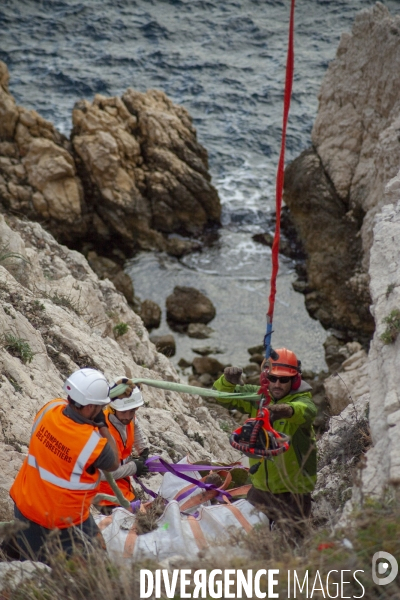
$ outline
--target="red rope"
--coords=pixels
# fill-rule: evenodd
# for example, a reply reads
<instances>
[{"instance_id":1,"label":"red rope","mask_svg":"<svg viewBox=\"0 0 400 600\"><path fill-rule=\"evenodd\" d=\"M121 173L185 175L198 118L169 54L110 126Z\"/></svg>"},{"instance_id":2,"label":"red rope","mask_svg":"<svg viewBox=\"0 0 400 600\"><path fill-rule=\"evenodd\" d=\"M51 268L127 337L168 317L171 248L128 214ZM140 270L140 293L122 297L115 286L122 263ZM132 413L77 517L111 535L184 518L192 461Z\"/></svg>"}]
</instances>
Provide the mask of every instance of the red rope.
<instances>
[{"instance_id":1,"label":"red rope","mask_svg":"<svg viewBox=\"0 0 400 600\"><path fill-rule=\"evenodd\" d=\"M278 166L276 184L276 225L274 239L272 247L272 269L270 289L269 304L267 315L272 323L274 310L276 291L276 282L279 266L279 259L278 255L279 251L281 212L284 177L284 163L285 151L286 133L291 96L293 79L294 65L294 16L295 0L291 0L291 5L288 46L286 72L282 135L280 156Z\"/></svg>"}]
</instances>

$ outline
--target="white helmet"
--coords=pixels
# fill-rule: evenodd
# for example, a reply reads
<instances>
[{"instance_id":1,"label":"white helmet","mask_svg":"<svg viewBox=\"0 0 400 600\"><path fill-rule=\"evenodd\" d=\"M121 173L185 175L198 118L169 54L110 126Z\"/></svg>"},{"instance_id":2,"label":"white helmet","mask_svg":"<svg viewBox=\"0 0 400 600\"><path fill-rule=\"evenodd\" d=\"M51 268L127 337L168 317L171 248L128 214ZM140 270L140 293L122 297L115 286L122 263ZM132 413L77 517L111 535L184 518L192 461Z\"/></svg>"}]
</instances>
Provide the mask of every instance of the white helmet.
<instances>
[{"instance_id":1,"label":"white helmet","mask_svg":"<svg viewBox=\"0 0 400 600\"><path fill-rule=\"evenodd\" d=\"M91 368L83 368L73 373L66 381L63 388L71 399L83 406L90 404L99 405L104 405L109 404L110 400L109 393L109 385L104 375L100 372Z\"/></svg>"},{"instance_id":2,"label":"white helmet","mask_svg":"<svg viewBox=\"0 0 400 600\"><path fill-rule=\"evenodd\" d=\"M125 377L119 377L113 386L111 386L110 391L111 402L110 406L114 409L121 412L130 410L142 406L144 403L140 389L134 385L132 381ZM125 395L129 392L129 396ZM119 397L123 395L126 397Z\"/></svg>"}]
</instances>

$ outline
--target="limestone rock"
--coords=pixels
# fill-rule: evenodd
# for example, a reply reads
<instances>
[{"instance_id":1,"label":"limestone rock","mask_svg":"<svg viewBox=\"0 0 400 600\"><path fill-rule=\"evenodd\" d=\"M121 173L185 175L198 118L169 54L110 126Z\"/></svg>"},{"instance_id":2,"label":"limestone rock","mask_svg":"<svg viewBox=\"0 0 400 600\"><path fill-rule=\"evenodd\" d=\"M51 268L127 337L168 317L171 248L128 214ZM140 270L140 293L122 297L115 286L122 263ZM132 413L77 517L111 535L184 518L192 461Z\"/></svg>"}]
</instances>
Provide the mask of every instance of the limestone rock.
<instances>
[{"instance_id":1,"label":"limestone rock","mask_svg":"<svg viewBox=\"0 0 400 600\"><path fill-rule=\"evenodd\" d=\"M400 146L398 140L400 117L400 16L392 17L384 5L378 1L373 8L364 10L357 15L351 33L342 35L335 60L330 64L319 94L319 108L312 134L313 150L302 156L299 163L290 166L285 177L285 196L304 242L308 260L308 275L312 293L305 297L312 314L326 326L333 321L353 337L362 336L367 340L371 335L374 327L367 311L371 302L368 287L368 267L374 217L388 199L384 192L385 186L397 173L400 162ZM321 195L321 204L317 207L316 198ZM299 176L300 170L307 171ZM332 219L332 226L326 226Z\"/></svg>"},{"instance_id":2,"label":"limestone rock","mask_svg":"<svg viewBox=\"0 0 400 600\"><path fill-rule=\"evenodd\" d=\"M63 380L78 367L89 366L99 369L112 381L116 376L158 378L179 382L176 371L166 357L156 351L139 316L134 313L109 279L99 280L82 255L58 244L39 224L8 217L7 222L0 214L0 239L16 254L11 258L0 262L0 331L12 335L18 343L13 347L7 347L3 340L0 348L0 520L7 520L11 514L7 492L26 453L32 421L35 414L48 400L62 395ZM181 395L144 386L145 406L140 409L140 419L143 429L149 440L151 453L163 455L167 460L179 460L189 451L193 460L205 459L234 460L239 456L230 447L225 434L211 417L206 425L197 421L193 413L203 402L197 398L186 394ZM115 341L112 328L119 322L127 323L129 327L127 332ZM182 419L182 426L176 419Z\"/></svg>"},{"instance_id":3,"label":"limestone rock","mask_svg":"<svg viewBox=\"0 0 400 600\"><path fill-rule=\"evenodd\" d=\"M122 293L130 304L134 304L134 290L132 280L128 274L124 272L116 262L108 258L100 256L99 257L95 251L89 251L87 257L88 262L99 278L103 279L107 278L114 283L116 289Z\"/></svg>"},{"instance_id":4,"label":"limestone rock","mask_svg":"<svg viewBox=\"0 0 400 600\"><path fill-rule=\"evenodd\" d=\"M400 337L392 344L384 344L380 337L386 328L384 320L393 310L400 307L400 257L398 245L394 242L400 234L400 173L386 187L386 200L397 198L397 203L386 205L376 219L374 230L374 241L371 251L370 273L371 281L371 292L373 303L373 312L376 323L376 332L371 344L368 364L370 383L370 419L371 431L374 447L367 455L367 467L363 473L363 492L379 495L387 483L398 485L400 481L400 459L399 410L400 406L399 383Z\"/></svg>"},{"instance_id":5,"label":"limestone rock","mask_svg":"<svg viewBox=\"0 0 400 600\"><path fill-rule=\"evenodd\" d=\"M341 372L332 375L324 381L324 386L326 395L329 405L331 415L338 415L350 404L356 402L357 398L369 393L368 371L367 362L367 354L362 348L360 350L345 360L341 366Z\"/></svg>"},{"instance_id":6,"label":"limestone rock","mask_svg":"<svg viewBox=\"0 0 400 600\"><path fill-rule=\"evenodd\" d=\"M214 318L216 313L215 308L211 301L201 292L195 288L182 286L176 286L172 294L168 296L166 300L167 318L171 322L180 324L199 323L206 324Z\"/></svg>"},{"instance_id":7,"label":"limestone rock","mask_svg":"<svg viewBox=\"0 0 400 600\"><path fill-rule=\"evenodd\" d=\"M371 497L381 498L390 485L398 486L400 482L400 438L399 434L400 420L399 373L400 347L400 336L391 344L385 344L380 337L387 326L384 319L400 306L400 253L398 244L394 243L400 234L400 173L387 184L383 208L376 218L369 271L372 302L371 308L376 324L376 329L366 361L362 350L356 351L342 363L343 371L340 375L345 384L343 392L339 391L339 383L335 383L336 391L329 380L324 383L335 395L338 407L341 396L351 396L352 400L340 415L331 420L330 431L322 437L328 440L333 428L342 428L347 425L350 413L352 423L364 417L368 416L372 446L367 452L353 483L351 503L362 502L364 498ZM322 479L315 499L324 494L324 484ZM348 517L344 516L341 522L345 523ZM350 515L350 506L345 514ZM324 446L320 447L320 456Z\"/></svg>"},{"instance_id":8,"label":"limestone rock","mask_svg":"<svg viewBox=\"0 0 400 600\"><path fill-rule=\"evenodd\" d=\"M62 242L80 248L88 244L97 251L107 244L109 251L116 248L130 255L137 249L161 249L179 257L202 246L199 242L182 239L168 239L165 234L200 234L206 225L219 225L221 208L217 192L210 182L206 150L197 142L195 129L186 110L173 104L163 92L152 91L142 94L129 89L122 98L97 95L92 103L85 100L78 101L73 111L73 129L70 142L36 112L17 106L8 89L9 76L6 65L0 61L0 206L6 211L23 214L33 220L38 220Z\"/></svg>"},{"instance_id":9,"label":"limestone rock","mask_svg":"<svg viewBox=\"0 0 400 600\"><path fill-rule=\"evenodd\" d=\"M82 189L80 180L76 176L75 164L66 138L59 133L52 125L33 110L27 110L22 107L18 107L8 89L8 81L9 77L6 65L0 62L0 204L6 210L22 213L31 218L45 222L49 229L62 238L61 232L65 230L66 234L63 239L72 240L83 233L84 229L82 217Z\"/></svg>"},{"instance_id":10,"label":"limestone rock","mask_svg":"<svg viewBox=\"0 0 400 600\"><path fill-rule=\"evenodd\" d=\"M175 231L200 232L207 223L220 223L220 205L217 193L210 183L206 151L199 145L188 113L181 107L174 105L163 92L153 90L143 94L130 89L120 98L107 98L98 94L92 103L81 101L74 107L72 141L77 160L78 170L84 182L89 204L93 209L101 225L97 230L97 235L106 239L117 234L127 248L162 249L175 248L176 244L168 243L159 232L170 233ZM185 250L182 244L178 255L184 254Z\"/></svg>"}]
</instances>

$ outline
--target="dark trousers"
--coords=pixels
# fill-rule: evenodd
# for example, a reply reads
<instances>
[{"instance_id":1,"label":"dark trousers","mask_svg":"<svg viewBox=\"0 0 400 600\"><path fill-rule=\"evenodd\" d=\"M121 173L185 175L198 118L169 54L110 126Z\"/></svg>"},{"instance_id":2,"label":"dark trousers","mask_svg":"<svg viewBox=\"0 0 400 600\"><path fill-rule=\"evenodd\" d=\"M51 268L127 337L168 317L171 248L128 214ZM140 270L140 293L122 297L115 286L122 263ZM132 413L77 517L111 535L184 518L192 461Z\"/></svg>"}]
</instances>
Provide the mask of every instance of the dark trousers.
<instances>
[{"instance_id":1,"label":"dark trousers","mask_svg":"<svg viewBox=\"0 0 400 600\"><path fill-rule=\"evenodd\" d=\"M100 542L100 547L105 547L101 533L92 516L77 526L70 527L63 529L50 530L28 519L14 506L15 519L29 526L26 529L16 534L14 539L3 546L3 548L10 557L25 560L30 559L48 562L47 557L50 548L55 551L62 550L68 555L72 554L75 548L84 548L96 539Z\"/></svg>"},{"instance_id":2,"label":"dark trousers","mask_svg":"<svg viewBox=\"0 0 400 600\"><path fill-rule=\"evenodd\" d=\"M300 522L308 518L311 512L311 494L294 494L290 492L275 494L265 491L260 490L252 486L247 495L247 500L254 506L266 514L271 521L282 524L287 524L301 532Z\"/></svg>"}]
</instances>

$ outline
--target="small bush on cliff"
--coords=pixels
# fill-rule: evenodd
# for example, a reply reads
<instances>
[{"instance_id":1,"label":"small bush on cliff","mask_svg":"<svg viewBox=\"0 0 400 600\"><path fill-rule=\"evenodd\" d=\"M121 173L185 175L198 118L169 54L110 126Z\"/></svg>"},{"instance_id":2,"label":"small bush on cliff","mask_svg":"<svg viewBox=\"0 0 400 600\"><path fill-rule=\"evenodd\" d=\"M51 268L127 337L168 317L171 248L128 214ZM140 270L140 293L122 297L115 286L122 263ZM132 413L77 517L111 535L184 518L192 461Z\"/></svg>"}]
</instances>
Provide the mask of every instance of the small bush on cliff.
<instances>
[{"instance_id":1,"label":"small bush on cliff","mask_svg":"<svg viewBox=\"0 0 400 600\"><path fill-rule=\"evenodd\" d=\"M113 329L115 337L117 338L120 337L126 333L128 332L129 326L128 324L123 322L119 322L119 323L115 325Z\"/></svg>"},{"instance_id":2,"label":"small bush on cliff","mask_svg":"<svg viewBox=\"0 0 400 600\"><path fill-rule=\"evenodd\" d=\"M389 344L394 343L397 338L400 331L400 309L394 309L388 316L383 319L383 322L387 324L387 327L383 334L380 337L384 344Z\"/></svg>"},{"instance_id":3,"label":"small bush on cliff","mask_svg":"<svg viewBox=\"0 0 400 600\"><path fill-rule=\"evenodd\" d=\"M28 342L22 338L20 338L9 333L4 335L4 345L6 350L11 354L16 357L20 358L23 363L29 363L33 360L34 354Z\"/></svg>"}]
</instances>

